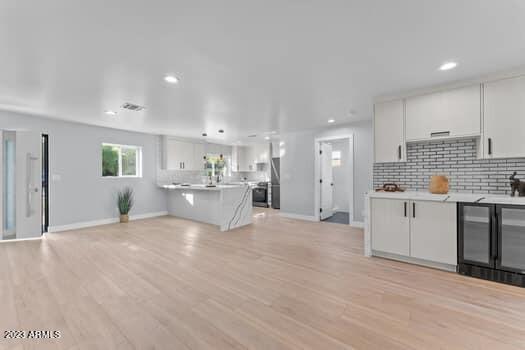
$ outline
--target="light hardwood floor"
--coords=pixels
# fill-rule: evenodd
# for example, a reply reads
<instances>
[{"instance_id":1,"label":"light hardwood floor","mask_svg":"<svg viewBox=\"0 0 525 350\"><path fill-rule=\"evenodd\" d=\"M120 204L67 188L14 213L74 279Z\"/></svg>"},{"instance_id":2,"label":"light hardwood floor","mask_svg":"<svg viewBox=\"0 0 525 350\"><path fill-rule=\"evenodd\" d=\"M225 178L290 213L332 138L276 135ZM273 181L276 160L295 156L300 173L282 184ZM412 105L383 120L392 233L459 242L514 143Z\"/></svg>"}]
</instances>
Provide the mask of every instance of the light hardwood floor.
<instances>
[{"instance_id":1,"label":"light hardwood floor","mask_svg":"<svg viewBox=\"0 0 525 350\"><path fill-rule=\"evenodd\" d=\"M382 259L362 257L363 231L338 224L304 222L280 217L270 209L256 209L254 225L223 233L211 226L169 217L158 218L47 235L43 240L0 244L0 330L60 330L63 337L57 340L1 340L0 349L237 349L248 348L271 349L521 349L525 349L525 289L464 277L459 275Z\"/></svg>"}]
</instances>

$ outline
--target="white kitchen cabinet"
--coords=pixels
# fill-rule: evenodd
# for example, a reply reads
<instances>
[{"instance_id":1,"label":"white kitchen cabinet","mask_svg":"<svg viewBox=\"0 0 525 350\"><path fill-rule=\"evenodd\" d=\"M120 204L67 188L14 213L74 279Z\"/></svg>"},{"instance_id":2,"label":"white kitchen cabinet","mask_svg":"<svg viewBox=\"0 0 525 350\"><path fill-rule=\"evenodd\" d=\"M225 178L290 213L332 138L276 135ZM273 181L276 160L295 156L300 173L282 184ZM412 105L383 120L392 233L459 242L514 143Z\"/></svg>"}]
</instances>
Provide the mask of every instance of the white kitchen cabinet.
<instances>
[{"instance_id":1,"label":"white kitchen cabinet","mask_svg":"<svg viewBox=\"0 0 525 350\"><path fill-rule=\"evenodd\" d=\"M379 199L371 199L371 230L372 234L371 243L373 250L400 255L408 256L410 252L409 226L408 209L408 201L401 200Z\"/></svg>"},{"instance_id":2,"label":"white kitchen cabinet","mask_svg":"<svg viewBox=\"0 0 525 350\"><path fill-rule=\"evenodd\" d=\"M269 163L270 153L270 148L269 143L263 143L261 144L256 144L253 146L254 156L254 161L256 164L265 163Z\"/></svg>"},{"instance_id":3,"label":"white kitchen cabinet","mask_svg":"<svg viewBox=\"0 0 525 350\"><path fill-rule=\"evenodd\" d=\"M405 120L405 131L406 141L416 141L447 137L460 137L479 136L481 133L481 88L479 84L420 96L411 97L406 99Z\"/></svg>"},{"instance_id":4,"label":"white kitchen cabinet","mask_svg":"<svg viewBox=\"0 0 525 350\"><path fill-rule=\"evenodd\" d=\"M401 257L412 258L427 262L454 266L457 265L457 224L456 203L447 203L435 201L429 201L371 198L370 207L370 222L371 244L373 254L389 253Z\"/></svg>"},{"instance_id":5,"label":"white kitchen cabinet","mask_svg":"<svg viewBox=\"0 0 525 350\"><path fill-rule=\"evenodd\" d=\"M193 160L191 165L191 169L194 170L204 170L204 156L206 155L205 146L203 143L194 143L193 146Z\"/></svg>"},{"instance_id":6,"label":"white kitchen cabinet","mask_svg":"<svg viewBox=\"0 0 525 350\"><path fill-rule=\"evenodd\" d=\"M255 161L255 154L254 150L252 146L234 146L232 153L232 170L235 172L251 172L256 170Z\"/></svg>"},{"instance_id":7,"label":"white kitchen cabinet","mask_svg":"<svg viewBox=\"0 0 525 350\"><path fill-rule=\"evenodd\" d=\"M194 147L193 143L185 141L181 141L176 139L167 138L165 145L166 166L168 170L192 170L194 159Z\"/></svg>"},{"instance_id":8,"label":"white kitchen cabinet","mask_svg":"<svg viewBox=\"0 0 525 350\"><path fill-rule=\"evenodd\" d=\"M410 257L451 265L457 265L457 238L456 203L449 203L425 201L410 201Z\"/></svg>"},{"instance_id":9,"label":"white kitchen cabinet","mask_svg":"<svg viewBox=\"0 0 525 350\"><path fill-rule=\"evenodd\" d=\"M485 158L500 158L525 157L525 142L523 142L523 130L525 130L525 76L490 82L484 84L484 141L483 154Z\"/></svg>"},{"instance_id":10,"label":"white kitchen cabinet","mask_svg":"<svg viewBox=\"0 0 525 350\"><path fill-rule=\"evenodd\" d=\"M406 153L404 135L404 100L395 100L392 101L374 104L374 158L375 162L397 162L406 161Z\"/></svg>"},{"instance_id":11,"label":"white kitchen cabinet","mask_svg":"<svg viewBox=\"0 0 525 350\"><path fill-rule=\"evenodd\" d=\"M205 144L198 142L194 142L176 139L168 137L164 137L163 142L163 164L165 165L165 169L172 170L176 170L197 171L203 169L203 157L206 153Z\"/></svg>"}]
</instances>

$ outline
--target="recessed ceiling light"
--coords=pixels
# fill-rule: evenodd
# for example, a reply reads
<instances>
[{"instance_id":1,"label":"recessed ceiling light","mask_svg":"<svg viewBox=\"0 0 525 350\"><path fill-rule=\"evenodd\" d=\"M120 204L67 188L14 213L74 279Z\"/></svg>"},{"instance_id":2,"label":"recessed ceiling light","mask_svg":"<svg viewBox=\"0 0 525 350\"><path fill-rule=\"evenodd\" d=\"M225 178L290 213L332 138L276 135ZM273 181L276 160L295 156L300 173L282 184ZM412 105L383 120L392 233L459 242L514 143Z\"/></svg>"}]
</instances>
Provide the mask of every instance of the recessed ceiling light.
<instances>
[{"instance_id":1,"label":"recessed ceiling light","mask_svg":"<svg viewBox=\"0 0 525 350\"><path fill-rule=\"evenodd\" d=\"M117 115L117 112L111 110L107 110L103 112L105 113L105 114L113 116Z\"/></svg>"},{"instance_id":2,"label":"recessed ceiling light","mask_svg":"<svg viewBox=\"0 0 525 350\"><path fill-rule=\"evenodd\" d=\"M219 133L224 133L224 130L223 129L219 129L218 132Z\"/></svg>"},{"instance_id":3,"label":"recessed ceiling light","mask_svg":"<svg viewBox=\"0 0 525 350\"><path fill-rule=\"evenodd\" d=\"M334 119L330 119L329 118L328 123L333 123L336 121Z\"/></svg>"},{"instance_id":4,"label":"recessed ceiling light","mask_svg":"<svg viewBox=\"0 0 525 350\"><path fill-rule=\"evenodd\" d=\"M271 137L267 136L263 139L268 140L270 140L270 138Z\"/></svg>"},{"instance_id":5,"label":"recessed ceiling light","mask_svg":"<svg viewBox=\"0 0 525 350\"><path fill-rule=\"evenodd\" d=\"M179 83L179 79L176 77L172 75L168 75L164 77L164 80L169 83L171 84L175 84Z\"/></svg>"},{"instance_id":6,"label":"recessed ceiling light","mask_svg":"<svg viewBox=\"0 0 525 350\"><path fill-rule=\"evenodd\" d=\"M447 62L443 64L439 67L439 70L444 71L452 69L457 67L457 64L458 63L450 61L452 62Z\"/></svg>"}]
</instances>

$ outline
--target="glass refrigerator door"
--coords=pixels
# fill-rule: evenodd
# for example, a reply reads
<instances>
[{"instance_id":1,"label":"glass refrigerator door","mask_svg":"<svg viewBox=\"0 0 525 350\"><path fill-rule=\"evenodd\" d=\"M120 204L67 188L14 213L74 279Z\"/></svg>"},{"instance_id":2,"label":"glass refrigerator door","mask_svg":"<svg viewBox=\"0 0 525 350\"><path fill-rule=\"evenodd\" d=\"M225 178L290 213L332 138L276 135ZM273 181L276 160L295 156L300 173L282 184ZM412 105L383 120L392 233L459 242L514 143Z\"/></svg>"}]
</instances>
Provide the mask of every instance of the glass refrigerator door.
<instances>
[{"instance_id":1,"label":"glass refrigerator door","mask_svg":"<svg viewBox=\"0 0 525 350\"><path fill-rule=\"evenodd\" d=\"M499 228L499 251L497 263L497 268L504 270L521 273L525 273L525 208L517 206L502 206L497 207L498 216L499 220L498 224Z\"/></svg>"},{"instance_id":2,"label":"glass refrigerator door","mask_svg":"<svg viewBox=\"0 0 525 350\"><path fill-rule=\"evenodd\" d=\"M496 254L495 247L496 243L492 237L494 209L494 205L472 204L461 203L459 206L460 229L459 254L459 262L486 267L494 267L494 259Z\"/></svg>"}]
</instances>

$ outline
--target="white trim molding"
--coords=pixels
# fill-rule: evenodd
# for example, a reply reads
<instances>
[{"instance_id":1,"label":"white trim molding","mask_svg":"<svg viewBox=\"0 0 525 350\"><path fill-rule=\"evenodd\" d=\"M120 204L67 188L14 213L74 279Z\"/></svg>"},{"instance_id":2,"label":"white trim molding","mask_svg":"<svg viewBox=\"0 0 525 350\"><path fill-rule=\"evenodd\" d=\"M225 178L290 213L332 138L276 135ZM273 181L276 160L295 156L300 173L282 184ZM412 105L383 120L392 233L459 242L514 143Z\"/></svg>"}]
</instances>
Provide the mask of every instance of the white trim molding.
<instances>
[{"instance_id":1,"label":"white trim molding","mask_svg":"<svg viewBox=\"0 0 525 350\"><path fill-rule=\"evenodd\" d=\"M64 225L56 226L48 226L48 233L53 233L74 230L91 227L110 224L117 223L121 220L117 217L118 218L110 218L98 220L82 222ZM162 212L157 212L141 214L133 215L129 217L130 221L150 218L164 216L168 215L168 211L160 211Z\"/></svg>"},{"instance_id":2,"label":"white trim molding","mask_svg":"<svg viewBox=\"0 0 525 350\"><path fill-rule=\"evenodd\" d=\"M358 221L354 221L349 224L351 227L363 229L365 227L365 223L363 222Z\"/></svg>"},{"instance_id":3,"label":"white trim molding","mask_svg":"<svg viewBox=\"0 0 525 350\"><path fill-rule=\"evenodd\" d=\"M288 218L306 221L318 222L320 221L318 217L314 216L312 216L297 214L292 213L280 212L279 215L283 217Z\"/></svg>"},{"instance_id":4,"label":"white trim molding","mask_svg":"<svg viewBox=\"0 0 525 350\"><path fill-rule=\"evenodd\" d=\"M0 240L0 244L5 243L11 243L24 241L41 240L44 236L45 235L40 235L42 236L26 238L22 238L6 239Z\"/></svg>"},{"instance_id":5,"label":"white trim molding","mask_svg":"<svg viewBox=\"0 0 525 350\"><path fill-rule=\"evenodd\" d=\"M314 157L314 212L317 217L319 217L321 196L320 176L320 163L321 161L319 152L321 142L345 139L349 140L349 157L351 161L350 168L352 169L348 175L349 185L349 224L354 226L354 176L355 166L354 143L354 135L350 133L340 135L324 137L316 137L314 140L314 148L315 152Z\"/></svg>"}]
</instances>

